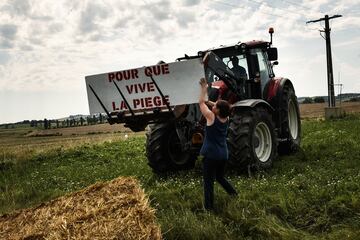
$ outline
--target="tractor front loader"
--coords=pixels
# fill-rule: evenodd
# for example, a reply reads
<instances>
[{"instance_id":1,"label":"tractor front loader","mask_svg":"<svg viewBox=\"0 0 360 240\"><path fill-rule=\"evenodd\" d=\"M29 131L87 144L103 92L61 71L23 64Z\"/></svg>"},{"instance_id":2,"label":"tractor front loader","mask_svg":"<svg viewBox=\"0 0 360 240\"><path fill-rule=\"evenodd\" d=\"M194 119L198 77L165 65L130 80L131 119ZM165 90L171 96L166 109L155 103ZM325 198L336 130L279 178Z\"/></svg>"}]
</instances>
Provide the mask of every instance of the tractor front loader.
<instances>
[{"instance_id":1,"label":"tractor front loader","mask_svg":"<svg viewBox=\"0 0 360 240\"><path fill-rule=\"evenodd\" d=\"M208 94L211 101L222 99L228 100L232 105L232 111L229 121L228 137L229 163L233 169L246 170L250 168L261 169L270 168L278 153L289 154L294 152L299 148L301 128L299 108L293 84L288 78L275 77L273 66L278 64L277 59L277 49L272 46L272 38L273 30L270 28L271 42L253 41L201 51L195 55L178 58L176 62L189 65L183 69L182 75L187 76L189 67L201 63L202 73L209 85ZM198 156L204 136L204 129L206 122L202 116L196 101L199 91L192 86L184 86L180 89L173 89L178 98L192 90L195 95L192 102L188 104L173 105L166 100L162 106L139 111L132 110L130 104L124 102L124 111L111 111L102 103L101 96L97 96L96 92L88 83L88 94L94 95L104 111L108 116L109 123L123 123L134 131L143 131L149 125L146 135L146 154L149 166L157 173L161 173L192 168ZM155 70L150 75L145 72L162 100L166 99L165 83L160 84L154 77ZM126 102L126 98L114 80L115 86L122 98ZM191 79L197 84L200 79ZM157 66L162 66L166 63L161 63Z\"/></svg>"}]
</instances>

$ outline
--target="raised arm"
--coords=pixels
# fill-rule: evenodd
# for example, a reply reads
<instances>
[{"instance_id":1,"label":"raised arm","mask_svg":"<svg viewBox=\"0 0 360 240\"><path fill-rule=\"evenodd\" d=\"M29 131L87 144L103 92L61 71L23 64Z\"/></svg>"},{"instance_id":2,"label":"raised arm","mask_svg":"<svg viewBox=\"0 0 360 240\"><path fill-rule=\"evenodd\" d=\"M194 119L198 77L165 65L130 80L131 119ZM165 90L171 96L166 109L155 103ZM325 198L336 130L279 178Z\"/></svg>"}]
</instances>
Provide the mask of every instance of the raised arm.
<instances>
[{"instance_id":1,"label":"raised arm","mask_svg":"<svg viewBox=\"0 0 360 240\"><path fill-rule=\"evenodd\" d=\"M205 100L207 96L207 88L208 86L206 81L205 78L201 78L200 82L199 82L201 86L201 90L200 94L199 101L200 110L203 116L206 118L208 127L209 126L212 125L215 119L215 116L213 112L209 110L208 105L207 107L206 102Z\"/></svg>"},{"instance_id":2,"label":"raised arm","mask_svg":"<svg viewBox=\"0 0 360 240\"><path fill-rule=\"evenodd\" d=\"M209 100L206 102L205 102L208 107L212 108L216 103Z\"/></svg>"}]
</instances>

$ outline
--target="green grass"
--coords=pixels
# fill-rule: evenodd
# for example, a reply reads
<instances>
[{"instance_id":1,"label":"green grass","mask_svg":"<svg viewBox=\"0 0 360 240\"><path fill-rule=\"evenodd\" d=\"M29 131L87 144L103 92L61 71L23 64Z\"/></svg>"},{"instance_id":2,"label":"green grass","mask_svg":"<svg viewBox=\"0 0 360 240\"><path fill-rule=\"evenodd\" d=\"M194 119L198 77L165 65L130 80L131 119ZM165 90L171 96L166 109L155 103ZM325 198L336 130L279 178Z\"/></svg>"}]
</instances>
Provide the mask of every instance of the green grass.
<instances>
[{"instance_id":1,"label":"green grass","mask_svg":"<svg viewBox=\"0 0 360 240\"><path fill-rule=\"evenodd\" d=\"M72 149L57 149L53 151L34 155L29 161L6 161L0 164L0 213L10 212L16 209L33 206L42 202L82 188L98 181L109 180L119 176L136 176L151 199L151 205L156 208L158 221L161 225L164 237L168 239L359 239L360 227L360 116L349 116L345 119L329 121L303 121L303 131L302 150L295 155L280 157L269 171L256 173L253 177L229 175L230 180L239 192L239 196L235 198L226 195L219 186L215 184L215 213L207 213L202 210L201 162L198 162L194 170L161 177L152 174L145 157L145 137L135 137L128 140L94 145L82 145Z\"/></svg>"}]
</instances>

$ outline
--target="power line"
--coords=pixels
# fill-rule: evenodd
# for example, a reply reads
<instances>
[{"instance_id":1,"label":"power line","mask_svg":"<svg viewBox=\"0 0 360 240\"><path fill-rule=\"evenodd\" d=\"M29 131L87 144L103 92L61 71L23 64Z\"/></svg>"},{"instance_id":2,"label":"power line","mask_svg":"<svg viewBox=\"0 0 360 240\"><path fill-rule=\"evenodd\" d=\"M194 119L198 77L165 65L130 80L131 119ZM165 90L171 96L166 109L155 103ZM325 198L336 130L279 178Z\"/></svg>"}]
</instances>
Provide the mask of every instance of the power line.
<instances>
[{"instance_id":1,"label":"power line","mask_svg":"<svg viewBox=\"0 0 360 240\"><path fill-rule=\"evenodd\" d=\"M241 6L235 5L230 3L217 0L218 1L213 1L216 3L229 6L230 7L235 8L246 9L243 7L239 7ZM261 10L259 10L259 12L266 15L278 17L287 19L287 17L281 15L265 12ZM269 6L272 8L274 7ZM280 10L282 10L281 8Z\"/></svg>"},{"instance_id":2,"label":"power line","mask_svg":"<svg viewBox=\"0 0 360 240\"><path fill-rule=\"evenodd\" d=\"M219 4L225 5L233 8L237 8L246 9L246 8L236 5L226 2L217 0L216 2ZM272 13L264 12L263 10L259 10L259 12L266 15L273 16L285 19L288 19L288 17L281 15ZM299 27L303 28L306 30L314 30L318 31L320 29L316 29L310 28L307 26L300 25ZM263 4L254 0L248 0L246 1L251 1L257 4L261 5ZM299 19L293 19L297 22L302 23L303 21ZM282 8L278 8L278 10L287 11L287 10ZM275 8L269 5L267 5L271 8L275 10ZM304 17L305 19L305 16Z\"/></svg>"},{"instance_id":3,"label":"power line","mask_svg":"<svg viewBox=\"0 0 360 240\"><path fill-rule=\"evenodd\" d=\"M304 14L299 12L293 11L288 9L276 8L270 5L269 4L268 2L268 6L274 9L277 9L282 10L288 12L294 13L295 14L304 15ZM264 2L260 2L253 0L247 0L248 2L252 2L257 4L258 5L262 6Z\"/></svg>"},{"instance_id":4,"label":"power line","mask_svg":"<svg viewBox=\"0 0 360 240\"><path fill-rule=\"evenodd\" d=\"M217 0L216 0L212 2L214 2L218 4L220 4L236 9L243 9L247 10L247 8L237 5L223 1ZM264 12L263 10L259 10L260 13L266 15L277 17L285 19L289 19L289 18L283 15L276 14L272 13ZM248 0L246 1L251 1L259 5L261 5L263 4L259 2L254 0ZM299 19L293 19L297 22L302 23L303 21ZM309 30L309 27L304 27L306 26L301 25L301 27L307 30ZM278 10L287 11L287 10L282 8L278 8ZM268 6L272 9L276 10L275 9L275 8L269 5L266 6ZM311 29L310 27L310 30L314 30L318 31L320 29Z\"/></svg>"},{"instance_id":5,"label":"power line","mask_svg":"<svg viewBox=\"0 0 360 240\"><path fill-rule=\"evenodd\" d=\"M306 10L317 11L313 9L305 6L301 4L294 2L286 0L281 0L284 2L289 4L290 5L295 5L304 9L305 10ZM319 10L316 12L321 13L323 14L324 13Z\"/></svg>"}]
</instances>

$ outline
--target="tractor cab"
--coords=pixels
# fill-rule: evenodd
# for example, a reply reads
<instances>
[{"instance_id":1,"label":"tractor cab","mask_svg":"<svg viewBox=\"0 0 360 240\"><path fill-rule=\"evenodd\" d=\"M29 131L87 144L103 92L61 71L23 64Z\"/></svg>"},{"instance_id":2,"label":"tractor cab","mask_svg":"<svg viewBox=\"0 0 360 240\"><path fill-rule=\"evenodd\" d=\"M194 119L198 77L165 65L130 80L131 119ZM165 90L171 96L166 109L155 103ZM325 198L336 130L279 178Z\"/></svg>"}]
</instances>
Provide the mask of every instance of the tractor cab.
<instances>
[{"instance_id":1,"label":"tractor cab","mask_svg":"<svg viewBox=\"0 0 360 240\"><path fill-rule=\"evenodd\" d=\"M252 41L250 42L241 43L231 46L223 47L209 50L219 57L229 70L233 73L238 91L238 100L245 99L264 99L264 88L275 75L273 71L273 64L271 61L277 61L277 48L271 48L271 43L262 41ZM216 81L222 81L221 77L209 72L207 74L209 83L212 83L217 89L220 84ZM199 55L203 55L203 52L199 52Z\"/></svg>"}]
</instances>

